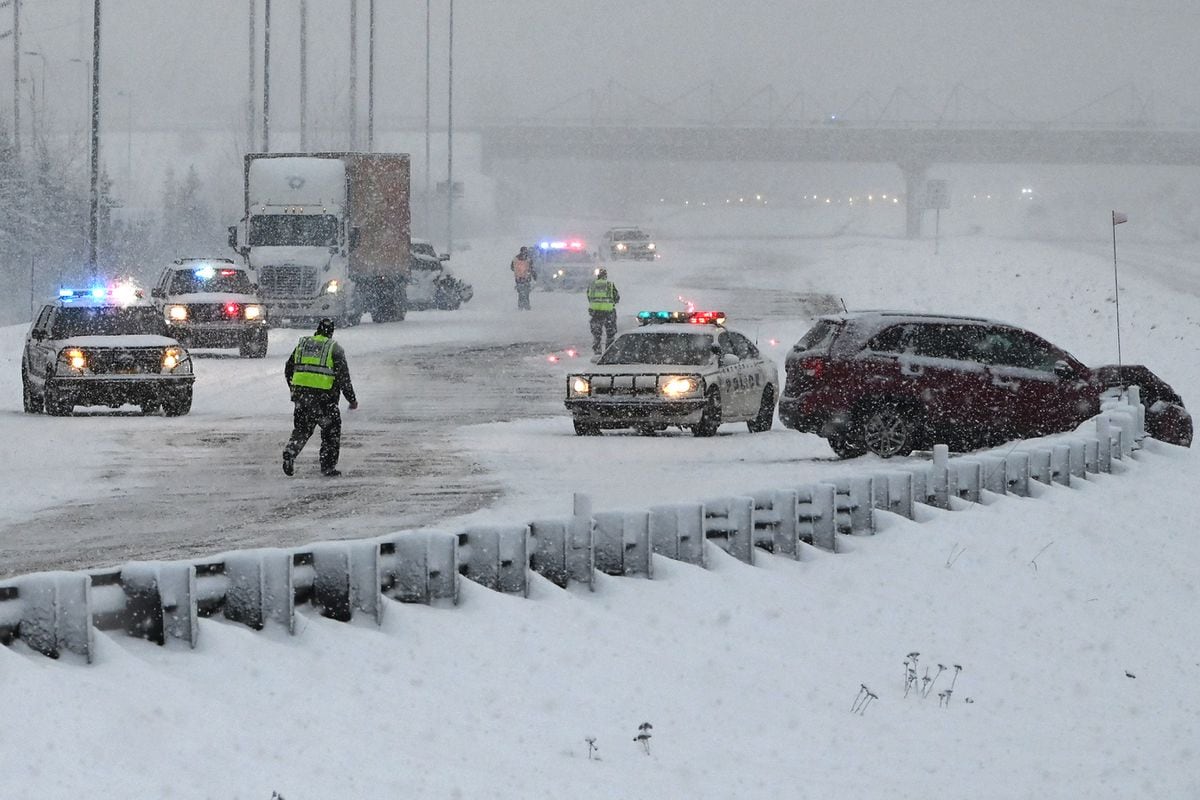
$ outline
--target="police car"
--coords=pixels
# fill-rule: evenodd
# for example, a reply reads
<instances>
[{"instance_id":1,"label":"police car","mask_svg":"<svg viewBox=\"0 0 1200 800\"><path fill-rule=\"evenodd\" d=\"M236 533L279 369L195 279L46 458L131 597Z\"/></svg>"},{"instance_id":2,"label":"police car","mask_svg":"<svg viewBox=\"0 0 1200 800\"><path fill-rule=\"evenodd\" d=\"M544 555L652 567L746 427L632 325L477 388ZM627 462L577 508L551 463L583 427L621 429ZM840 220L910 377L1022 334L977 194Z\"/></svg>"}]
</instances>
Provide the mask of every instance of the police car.
<instances>
[{"instance_id":1,"label":"police car","mask_svg":"<svg viewBox=\"0 0 1200 800\"><path fill-rule=\"evenodd\" d=\"M598 257L588 250L585 243L577 238L564 240L542 240L532 250L538 285L541 289L549 291L583 291L594 280L600 266Z\"/></svg>"},{"instance_id":2,"label":"police car","mask_svg":"<svg viewBox=\"0 0 1200 800\"><path fill-rule=\"evenodd\" d=\"M608 250L609 258L613 260L654 260L658 257L657 246L647 233L636 227L610 228L604 235L604 242Z\"/></svg>"},{"instance_id":3,"label":"police car","mask_svg":"<svg viewBox=\"0 0 1200 800\"><path fill-rule=\"evenodd\" d=\"M261 358L266 355L268 343L267 313L246 270L228 259L180 258L165 268L151 293L162 311L169 333L187 347L218 348L238 348L240 357Z\"/></svg>"},{"instance_id":4,"label":"police car","mask_svg":"<svg viewBox=\"0 0 1200 800\"><path fill-rule=\"evenodd\" d=\"M71 415L75 406L104 405L115 408L125 404L139 405L144 413L152 413L161 407L167 416L187 415L191 408L194 378L191 359L183 345L168 336L161 310L143 297L141 291L128 284L80 291L61 289L57 301L43 306L26 337L21 366L24 412L60 416Z\"/></svg>"},{"instance_id":5,"label":"police car","mask_svg":"<svg viewBox=\"0 0 1200 800\"><path fill-rule=\"evenodd\" d=\"M745 335L725 327L725 314L713 311L641 311L638 315L640 327L620 334L591 370L568 375L565 405L573 416L576 435L598 435L602 429L633 428L647 435L674 425L701 437L713 436L722 423L745 421L752 434L772 428L778 391L778 369Z\"/></svg>"}]
</instances>

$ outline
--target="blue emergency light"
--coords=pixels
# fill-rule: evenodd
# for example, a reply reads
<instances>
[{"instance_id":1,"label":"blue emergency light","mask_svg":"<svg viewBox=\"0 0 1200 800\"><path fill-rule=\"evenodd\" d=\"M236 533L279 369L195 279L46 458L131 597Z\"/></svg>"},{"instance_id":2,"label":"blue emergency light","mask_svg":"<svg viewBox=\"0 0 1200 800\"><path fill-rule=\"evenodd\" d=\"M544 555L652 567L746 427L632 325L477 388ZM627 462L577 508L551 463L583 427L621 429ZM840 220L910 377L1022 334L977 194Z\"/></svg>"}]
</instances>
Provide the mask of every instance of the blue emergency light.
<instances>
[{"instance_id":1,"label":"blue emergency light","mask_svg":"<svg viewBox=\"0 0 1200 800\"><path fill-rule=\"evenodd\" d=\"M637 317L640 324L679 323L724 325L726 319L725 312L713 311L694 311L644 310L638 312Z\"/></svg>"},{"instance_id":2,"label":"blue emergency light","mask_svg":"<svg viewBox=\"0 0 1200 800\"><path fill-rule=\"evenodd\" d=\"M217 274L211 265L205 265L193 271L197 278L204 280L208 280L213 278Z\"/></svg>"}]
</instances>

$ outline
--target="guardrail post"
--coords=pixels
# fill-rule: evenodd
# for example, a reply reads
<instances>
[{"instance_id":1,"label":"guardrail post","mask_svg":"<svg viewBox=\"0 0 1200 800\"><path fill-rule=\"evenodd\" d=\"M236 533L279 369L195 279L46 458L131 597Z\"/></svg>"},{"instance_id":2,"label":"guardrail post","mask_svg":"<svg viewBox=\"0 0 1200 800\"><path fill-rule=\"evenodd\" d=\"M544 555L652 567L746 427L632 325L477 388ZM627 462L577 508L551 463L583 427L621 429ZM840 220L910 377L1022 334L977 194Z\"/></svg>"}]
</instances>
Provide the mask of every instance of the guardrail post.
<instances>
[{"instance_id":1,"label":"guardrail post","mask_svg":"<svg viewBox=\"0 0 1200 800\"><path fill-rule=\"evenodd\" d=\"M642 575L652 578L652 549L650 541L649 520L649 511L617 512L598 512L594 513L595 525L596 559L597 569L611 575Z\"/></svg>"},{"instance_id":2,"label":"guardrail post","mask_svg":"<svg viewBox=\"0 0 1200 800\"><path fill-rule=\"evenodd\" d=\"M649 511L649 534L653 552L677 560L703 567L707 566L704 523L705 511L703 504L678 504L652 507Z\"/></svg>"},{"instance_id":3,"label":"guardrail post","mask_svg":"<svg viewBox=\"0 0 1200 800\"><path fill-rule=\"evenodd\" d=\"M486 587L500 592L528 595L528 585L527 526L499 526L471 528L458 534L459 570L461 574Z\"/></svg>"},{"instance_id":4,"label":"guardrail post","mask_svg":"<svg viewBox=\"0 0 1200 800\"><path fill-rule=\"evenodd\" d=\"M797 513L799 538L808 542L814 546L832 552L836 552L837 513L836 508L836 487L831 484L823 483L802 486L797 489L798 500Z\"/></svg>"},{"instance_id":5,"label":"guardrail post","mask_svg":"<svg viewBox=\"0 0 1200 800\"><path fill-rule=\"evenodd\" d=\"M911 471L879 473L871 477L874 500L874 508L891 512L911 520L914 516L914 477Z\"/></svg>"},{"instance_id":6,"label":"guardrail post","mask_svg":"<svg viewBox=\"0 0 1200 800\"><path fill-rule=\"evenodd\" d=\"M1069 448L1068 459L1068 464L1069 472L1072 477L1082 478L1086 479L1086 447L1084 441L1077 439L1071 439L1066 443Z\"/></svg>"},{"instance_id":7,"label":"guardrail post","mask_svg":"<svg viewBox=\"0 0 1200 800\"><path fill-rule=\"evenodd\" d=\"M872 481L870 477L847 476L836 479L833 483L837 488L837 509L839 513L839 525L843 533L871 535L875 532L872 495Z\"/></svg>"},{"instance_id":8,"label":"guardrail post","mask_svg":"<svg viewBox=\"0 0 1200 800\"><path fill-rule=\"evenodd\" d=\"M978 503L982 502L982 465L979 461L961 459L957 459L949 464L956 488L956 496L969 502Z\"/></svg>"},{"instance_id":9,"label":"guardrail post","mask_svg":"<svg viewBox=\"0 0 1200 800\"><path fill-rule=\"evenodd\" d=\"M20 592L18 586L14 584L0 584L0 645L7 646L16 638L20 625L21 617Z\"/></svg>"},{"instance_id":10,"label":"guardrail post","mask_svg":"<svg viewBox=\"0 0 1200 800\"><path fill-rule=\"evenodd\" d=\"M431 531L411 531L395 534L385 538L380 544L380 557L391 556L391 565L384 567L383 589L389 597L400 602L430 604L435 600L450 600L454 605L458 603L459 579L457 537L451 533Z\"/></svg>"},{"instance_id":11,"label":"guardrail post","mask_svg":"<svg viewBox=\"0 0 1200 800\"><path fill-rule=\"evenodd\" d=\"M743 496L716 499L705 503L705 539L715 539L719 546L737 559L749 564L754 564L754 514L755 502L753 497Z\"/></svg>"},{"instance_id":12,"label":"guardrail post","mask_svg":"<svg viewBox=\"0 0 1200 800\"><path fill-rule=\"evenodd\" d=\"M928 482L926 495L929 505L937 508L949 510L950 506L949 499L953 491L952 479L953 473L949 466L949 451L948 446L939 444L934 446L932 464L927 468Z\"/></svg>"},{"instance_id":13,"label":"guardrail post","mask_svg":"<svg viewBox=\"0 0 1200 800\"><path fill-rule=\"evenodd\" d=\"M1084 462L1084 469L1086 473L1095 474L1100 472L1099 462L1100 456L1100 444L1098 440L1093 438L1088 438L1083 440L1084 454L1083 458Z\"/></svg>"},{"instance_id":14,"label":"guardrail post","mask_svg":"<svg viewBox=\"0 0 1200 800\"><path fill-rule=\"evenodd\" d=\"M32 649L52 658L58 658L63 651L72 652L82 656L91 664L95 650L94 630L92 620L90 575L55 571L17 579L16 585L21 611L18 636Z\"/></svg>"},{"instance_id":15,"label":"guardrail post","mask_svg":"<svg viewBox=\"0 0 1200 800\"><path fill-rule=\"evenodd\" d=\"M1029 452L1030 477L1037 482L1048 485L1052 482L1053 477L1052 464L1052 453L1050 449L1044 448L1038 448Z\"/></svg>"},{"instance_id":16,"label":"guardrail post","mask_svg":"<svg viewBox=\"0 0 1200 800\"><path fill-rule=\"evenodd\" d=\"M1010 493L1020 497L1030 497L1031 460L1029 454L1025 452L1015 451L1004 456L1006 485Z\"/></svg>"},{"instance_id":17,"label":"guardrail post","mask_svg":"<svg viewBox=\"0 0 1200 800\"><path fill-rule=\"evenodd\" d=\"M295 631L295 587L294 554L290 551L279 549L265 549L230 553L225 555L222 572L225 582L223 610L225 618L248 626L260 631L268 620L282 624L293 635Z\"/></svg>"},{"instance_id":18,"label":"guardrail post","mask_svg":"<svg viewBox=\"0 0 1200 800\"><path fill-rule=\"evenodd\" d=\"M1070 446L1066 444L1053 444L1051 450L1051 475L1053 482L1066 486L1071 486L1070 455Z\"/></svg>"},{"instance_id":19,"label":"guardrail post","mask_svg":"<svg viewBox=\"0 0 1200 800\"><path fill-rule=\"evenodd\" d=\"M755 503L754 510L755 545L772 552L798 558L798 537L797 498L795 492L779 490L767 490L752 494Z\"/></svg>"},{"instance_id":20,"label":"guardrail post","mask_svg":"<svg viewBox=\"0 0 1200 800\"><path fill-rule=\"evenodd\" d=\"M121 584L127 598L126 611L126 630L130 635L149 639L160 645L165 644L166 637L186 641L191 648L195 647L199 632L198 619L196 568L190 563L172 562L129 563L121 568Z\"/></svg>"},{"instance_id":21,"label":"guardrail post","mask_svg":"<svg viewBox=\"0 0 1200 800\"><path fill-rule=\"evenodd\" d=\"M1129 405L1134 414L1136 427L1135 426L1134 436L1137 442L1141 442L1147 435L1145 427L1145 406L1141 400L1140 386L1134 385L1127 388L1127 397Z\"/></svg>"},{"instance_id":22,"label":"guardrail post","mask_svg":"<svg viewBox=\"0 0 1200 800\"><path fill-rule=\"evenodd\" d=\"M1002 457L991 454L982 454L974 457L981 465L982 472L981 481L981 488L995 494L1003 495L1007 493L1007 461Z\"/></svg>"}]
</instances>

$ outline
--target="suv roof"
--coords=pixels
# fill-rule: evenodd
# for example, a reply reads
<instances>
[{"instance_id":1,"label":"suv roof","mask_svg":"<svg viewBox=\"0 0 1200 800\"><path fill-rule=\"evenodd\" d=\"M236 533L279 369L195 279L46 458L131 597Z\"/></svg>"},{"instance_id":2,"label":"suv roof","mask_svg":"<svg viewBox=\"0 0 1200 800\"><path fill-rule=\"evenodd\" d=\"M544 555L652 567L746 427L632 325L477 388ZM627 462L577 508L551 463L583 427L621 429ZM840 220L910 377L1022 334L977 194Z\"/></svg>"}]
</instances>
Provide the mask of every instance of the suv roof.
<instances>
[{"instance_id":1,"label":"suv roof","mask_svg":"<svg viewBox=\"0 0 1200 800\"><path fill-rule=\"evenodd\" d=\"M231 259L222 257L186 257L182 258L178 258L173 261L173 265L183 265L188 262L214 262L227 263L235 266L239 266Z\"/></svg>"}]
</instances>

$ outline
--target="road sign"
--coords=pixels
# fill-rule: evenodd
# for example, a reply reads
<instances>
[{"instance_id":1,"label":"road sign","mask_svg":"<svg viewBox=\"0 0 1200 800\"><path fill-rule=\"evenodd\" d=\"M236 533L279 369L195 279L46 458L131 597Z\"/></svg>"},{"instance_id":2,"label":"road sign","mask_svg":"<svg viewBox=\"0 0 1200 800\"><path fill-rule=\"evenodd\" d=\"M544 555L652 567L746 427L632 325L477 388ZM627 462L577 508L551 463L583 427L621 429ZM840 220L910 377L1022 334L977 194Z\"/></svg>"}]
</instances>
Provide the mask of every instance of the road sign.
<instances>
[{"instance_id":1,"label":"road sign","mask_svg":"<svg viewBox=\"0 0 1200 800\"><path fill-rule=\"evenodd\" d=\"M925 195L925 201L924 208L931 209L941 210L950 208L950 198L948 181L944 180L928 180L926 184Z\"/></svg>"}]
</instances>

